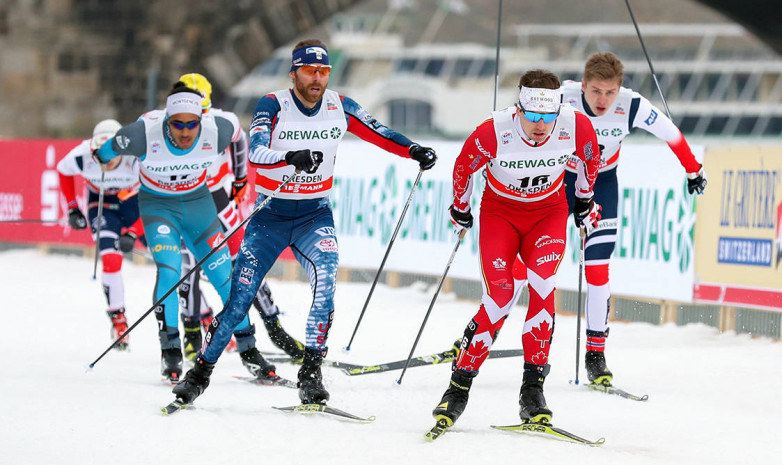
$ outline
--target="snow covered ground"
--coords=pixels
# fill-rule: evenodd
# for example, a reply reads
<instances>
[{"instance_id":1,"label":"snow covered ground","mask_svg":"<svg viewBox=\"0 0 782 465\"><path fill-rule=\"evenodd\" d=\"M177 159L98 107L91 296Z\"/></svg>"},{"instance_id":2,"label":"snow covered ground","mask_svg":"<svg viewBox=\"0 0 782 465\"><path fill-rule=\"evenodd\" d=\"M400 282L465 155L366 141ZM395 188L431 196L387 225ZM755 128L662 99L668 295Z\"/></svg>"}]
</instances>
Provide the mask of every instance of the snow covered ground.
<instances>
[{"instance_id":1,"label":"snow covered ground","mask_svg":"<svg viewBox=\"0 0 782 465\"><path fill-rule=\"evenodd\" d=\"M99 283L91 280L92 261L84 258L43 255L27 250L0 252L2 323L0 338L0 464L253 464L358 463L419 465L479 463L710 464L774 464L782 462L782 344L732 333L720 334L710 327L613 323L607 358L617 385L635 393L649 393L649 402L641 403L593 392L567 383L574 376L575 317L558 317L551 358L552 370L545 387L555 424L587 438L606 437L603 447L591 448L550 439L490 430L489 424L516 424L522 359L488 360L474 384L468 408L451 432L431 444L422 437L434 422L430 414L448 384L449 366L409 368L400 386L395 383L400 372L349 377L332 368L324 368L325 382L332 396L331 405L362 415L376 415L375 423L360 424L282 413L270 407L297 404L297 390L280 387L260 387L232 378L246 373L236 354L223 354L211 384L194 409L163 418L158 409L174 398L159 377L159 352L154 317L150 315L131 335L131 352L110 352L88 374L85 369L111 342ZM422 285L397 290L378 285L350 353L343 352L370 287L366 284L339 283L329 358L367 364L406 358L434 292ZM461 333L477 304L441 294L417 348L416 356L446 350ZM301 339L310 296L306 283L272 281L270 285L283 313L283 326ZM128 319L135 322L151 305L154 267L125 264ZM519 306L510 316L494 348L518 348L524 313ZM271 352L274 348L259 323L258 347ZM278 364L278 374L295 380L297 366Z\"/></svg>"}]
</instances>

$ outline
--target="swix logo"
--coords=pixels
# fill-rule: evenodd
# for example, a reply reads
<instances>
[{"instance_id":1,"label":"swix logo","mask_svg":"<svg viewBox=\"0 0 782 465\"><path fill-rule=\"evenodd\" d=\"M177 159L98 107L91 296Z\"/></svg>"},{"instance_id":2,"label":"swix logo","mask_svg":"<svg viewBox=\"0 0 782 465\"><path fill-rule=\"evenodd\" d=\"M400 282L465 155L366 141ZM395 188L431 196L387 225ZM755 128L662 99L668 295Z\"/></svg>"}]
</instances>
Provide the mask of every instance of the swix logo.
<instances>
[{"instance_id":1,"label":"swix logo","mask_svg":"<svg viewBox=\"0 0 782 465\"><path fill-rule=\"evenodd\" d=\"M217 246L222 242L224 241L224 237L222 232L219 232L207 239L207 243L211 246L209 247L213 249Z\"/></svg>"},{"instance_id":2,"label":"swix logo","mask_svg":"<svg viewBox=\"0 0 782 465\"><path fill-rule=\"evenodd\" d=\"M496 270L505 270L506 268L506 262L500 258L496 258L492 263Z\"/></svg>"},{"instance_id":3,"label":"swix logo","mask_svg":"<svg viewBox=\"0 0 782 465\"><path fill-rule=\"evenodd\" d=\"M475 138L474 143L475 141L476 146L480 152L486 156L490 156L490 153L483 148L478 138Z\"/></svg>"},{"instance_id":4,"label":"swix logo","mask_svg":"<svg viewBox=\"0 0 782 465\"><path fill-rule=\"evenodd\" d=\"M553 261L557 261L561 260L562 256L563 255L555 253L551 253L537 259L536 262L538 266L540 266L546 263Z\"/></svg>"}]
</instances>

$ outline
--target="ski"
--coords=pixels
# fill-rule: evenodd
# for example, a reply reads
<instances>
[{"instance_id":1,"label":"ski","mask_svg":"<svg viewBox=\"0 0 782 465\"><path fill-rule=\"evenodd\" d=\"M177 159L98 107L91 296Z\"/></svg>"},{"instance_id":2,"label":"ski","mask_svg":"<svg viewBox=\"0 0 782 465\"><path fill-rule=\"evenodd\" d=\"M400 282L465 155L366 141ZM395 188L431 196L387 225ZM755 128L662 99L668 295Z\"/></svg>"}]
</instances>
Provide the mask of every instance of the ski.
<instances>
[{"instance_id":1,"label":"ski","mask_svg":"<svg viewBox=\"0 0 782 465\"><path fill-rule=\"evenodd\" d=\"M291 380L283 378L278 376L273 379L263 379L247 376L232 376L236 379L248 382L253 384L267 386L281 386L296 389L297 387L297 383Z\"/></svg>"},{"instance_id":2,"label":"ski","mask_svg":"<svg viewBox=\"0 0 782 465\"><path fill-rule=\"evenodd\" d=\"M517 425L500 426L492 425L491 427L495 429L520 433L528 433L539 434L581 444L592 446L597 446L601 445L605 442L605 438L600 438L595 441L588 440L560 428L555 427L549 424L543 423L535 423L531 422Z\"/></svg>"},{"instance_id":3,"label":"ski","mask_svg":"<svg viewBox=\"0 0 782 465\"><path fill-rule=\"evenodd\" d=\"M375 416L363 417L358 416L339 409L322 404L302 404L298 405L285 407L272 407L275 409L286 412L292 413L294 412L307 415L312 414L319 414L352 420L362 423L370 423L374 421L376 417Z\"/></svg>"},{"instance_id":4,"label":"ski","mask_svg":"<svg viewBox=\"0 0 782 465\"><path fill-rule=\"evenodd\" d=\"M649 397L647 393L641 396L635 395L621 389L617 388L612 385L595 384L591 383L584 386L588 388L595 391L602 392L608 394L617 395L624 398L636 401L646 401Z\"/></svg>"},{"instance_id":5,"label":"ski","mask_svg":"<svg viewBox=\"0 0 782 465\"><path fill-rule=\"evenodd\" d=\"M403 369L408 360L404 359L375 365L362 365L330 360L324 360L322 365L339 369L347 375L352 376L374 373L378 373ZM408 368L446 363L452 362L456 357L456 351L452 349L443 352L411 358ZM520 349L513 349L509 350L494 350L489 353L489 359L495 359L522 356L524 351ZM273 363L288 362L292 361L291 357L279 355L263 355L266 360Z\"/></svg>"},{"instance_id":6,"label":"ski","mask_svg":"<svg viewBox=\"0 0 782 465\"><path fill-rule=\"evenodd\" d=\"M192 407L192 404L188 404L181 400L182 399L177 398L166 406L161 408L162 415L167 416L179 411L185 409Z\"/></svg>"},{"instance_id":7,"label":"ski","mask_svg":"<svg viewBox=\"0 0 782 465\"><path fill-rule=\"evenodd\" d=\"M599 384L593 383L583 384L583 386L591 390L608 394L620 396L620 397L636 401L647 401L649 397L648 394L646 394L639 396L628 392L616 387L612 385ZM574 384L573 379L569 383Z\"/></svg>"}]
</instances>

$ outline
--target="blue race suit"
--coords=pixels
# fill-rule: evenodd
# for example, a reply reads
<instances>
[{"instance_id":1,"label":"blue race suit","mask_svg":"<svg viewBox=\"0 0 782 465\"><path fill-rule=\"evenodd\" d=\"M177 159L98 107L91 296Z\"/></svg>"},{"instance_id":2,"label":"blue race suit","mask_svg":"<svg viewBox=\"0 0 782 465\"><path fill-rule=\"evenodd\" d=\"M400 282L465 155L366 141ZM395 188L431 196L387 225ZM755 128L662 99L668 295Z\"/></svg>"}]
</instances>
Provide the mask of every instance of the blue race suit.
<instances>
[{"instance_id":1,"label":"blue race suit","mask_svg":"<svg viewBox=\"0 0 782 465\"><path fill-rule=\"evenodd\" d=\"M259 99L250 130L250 162L257 168L256 189L259 193L256 206L272 194L273 199L249 221L232 276L231 295L222 312L216 316L201 357L206 362L215 363L230 339L231 329L246 315L266 273L283 250L290 245L296 258L309 275L313 301L307 321L305 347L324 353L333 315L338 259L338 246L328 194L332 184L336 149L346 129L361 138L402 157L409 158L410 140L382 125L354 101L327 89L322 99L311 109L306 108L291 90L281 90ZM324 152L323 162L314 173L294 173L294 168L285 162L285 153L302 148ZM289 184L279 187L290 179Z\"/></svg>"}]
</instances>

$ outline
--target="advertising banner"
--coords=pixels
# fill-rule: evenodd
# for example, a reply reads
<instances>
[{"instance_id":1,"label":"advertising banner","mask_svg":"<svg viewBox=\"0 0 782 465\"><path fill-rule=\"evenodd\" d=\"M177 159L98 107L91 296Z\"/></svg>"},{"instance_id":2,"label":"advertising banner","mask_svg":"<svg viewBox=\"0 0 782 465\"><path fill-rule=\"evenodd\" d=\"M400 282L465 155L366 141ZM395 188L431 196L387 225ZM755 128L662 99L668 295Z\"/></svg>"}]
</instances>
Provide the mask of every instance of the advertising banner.
<instances>
[{"instance_id":1,"label":"advertising banner","mask_svg":"<svg viewBox=\"0 0 782 465\"><path fill-rule=\"evenodd\" d=\"M709 176L707 192L699 206L699 219L696 231L696 258L697 264L694 296L697 301L722 304L782 310L782 232L780 226L782 219L782 146L768 147L728 147L709 150L705 168Z\"/></svg>"},{"instance_id":2,"label":"advertising banner","mask_svg":"<svg viewBox=\"0 0 782 465\"><path fill-rule=\"evenodd\" d=\"M0 241L23 243L61 243L71 245L89 245L93 244L90 234L87 230L81 231L72 230L67 223L67 210L65 201L59 191L59 178L56 168L57 163L72 149L80 143L80 139L64 140L58 139L12 140L0 140L0 162L4 168L0 172ZM83 179L77 176L76 187L77 199L82 210L85 214L86 194Z\"/></svg>"},{"instance_id":3,"label":"advertising banner","mask_svg":"<svg viewBox=\"0 0 782 465\"><path fill-rule=\"evenodd\" d=\"M693 236L695 220L695 198L687 194L684 171L675 156L665 144L623 147L619 169L619 205L617 245L611 264L611 287L615 294L684 301L692 301L693 268ZM339 149L334 188L331 196L340 246L341 266L375 269L379 266L418 171L414 162L393 156L364 142L344 141ZM461 148L461 142L425 142L436 149L440 158L435 168L424 173L384 269L441 276L455 244L447 210L452 200L452 175L453 163ZM476 280L480 279L478 255L478 220L459 249L448 276ZM558 271L557 286L563 289L576 290L578 285L578 252L577 231L570 220L568 251ZM479 206L484 184L482 173L476 173L472 202L473 216L480 217ZM694 147L697 158L702 159L703 147Z\"/></svg>"}]
</instances>

